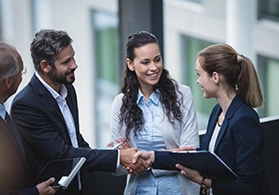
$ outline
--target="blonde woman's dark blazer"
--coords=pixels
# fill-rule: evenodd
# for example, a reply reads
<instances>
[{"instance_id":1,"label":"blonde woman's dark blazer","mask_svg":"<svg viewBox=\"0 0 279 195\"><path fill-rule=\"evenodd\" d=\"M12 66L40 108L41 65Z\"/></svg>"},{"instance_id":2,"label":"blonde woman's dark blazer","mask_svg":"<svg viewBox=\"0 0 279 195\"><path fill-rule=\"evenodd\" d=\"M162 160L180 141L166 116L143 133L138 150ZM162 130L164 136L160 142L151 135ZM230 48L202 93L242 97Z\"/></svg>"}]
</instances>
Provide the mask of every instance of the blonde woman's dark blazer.
<instances>
[{"instance_id":1,"label":"blonde woman's dark blazer","mask_svg":"<svg viewBox=\"0 0 279 195\"><path fill-rule=\"evenodd\" d=\"M240 194L244 195L249 194L257 195L263 194L261 188L265 180L264 173L263 150L263 134L258 115L254 109L243 102L239 96L236 96L232 101L228 109L220 129L214 149L214 152L238 175L238 179L234 179L230 180L226 179L213 179L212 182L213 195L219 195L223 194L230 195ZM219 116L222 110L218 103L213 109L208 122L207 131L201 143L201 149L208 150L209 143L217 122Z\"/></svg>"}]
</instances>

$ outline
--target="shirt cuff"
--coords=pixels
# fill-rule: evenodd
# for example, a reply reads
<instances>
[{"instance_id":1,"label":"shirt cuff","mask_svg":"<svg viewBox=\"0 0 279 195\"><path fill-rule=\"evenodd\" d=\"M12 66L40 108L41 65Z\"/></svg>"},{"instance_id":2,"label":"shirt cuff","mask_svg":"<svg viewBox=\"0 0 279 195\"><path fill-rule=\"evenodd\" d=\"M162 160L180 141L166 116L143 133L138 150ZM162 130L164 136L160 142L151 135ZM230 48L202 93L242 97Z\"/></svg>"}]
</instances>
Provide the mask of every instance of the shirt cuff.
<instances>
[{"instance_id":1,"label":"shirt cuff","mask_svg":"<svg viewBox=\"0 0 279 195\"><path fill-rule=\"evenodd\" d=\"M120 150L116 150L118 151L117 160L116 166L116 170L120 168Z\"/></svg>"}]
</instances>

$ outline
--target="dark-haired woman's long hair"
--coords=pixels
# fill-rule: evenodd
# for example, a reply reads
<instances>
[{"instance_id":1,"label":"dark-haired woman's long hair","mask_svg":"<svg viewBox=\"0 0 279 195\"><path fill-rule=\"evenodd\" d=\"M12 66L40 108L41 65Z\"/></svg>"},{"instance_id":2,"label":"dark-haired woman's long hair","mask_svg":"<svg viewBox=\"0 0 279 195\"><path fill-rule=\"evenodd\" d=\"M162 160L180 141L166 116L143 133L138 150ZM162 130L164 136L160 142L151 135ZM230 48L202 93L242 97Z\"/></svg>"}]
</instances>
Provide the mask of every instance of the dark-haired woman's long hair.
<instances>
[{"instance_id":1,"label":"dark-haired woman's long hair","mask_svg":"<svg viewBox=\"0 0 279 195\"><path fill-rule=\"evenodd\" d=\"M125 133L127 140L132 129L134 129L134 135L137 136L142 127L144 123L144 119L142 111L137 104L137 100L139 87L139 83L136 75L134 71L130 71L127 67L124 74L123 85L121 91L124 95L122 101L122 105L120 111L121 112L119 117L120 121L120 127L125 123L126 127ZM180 108L183 100L183 95L178 89L178 85L176 81L170 78L169 73L166 69L163 69L161 77L158 83L154 88L154 92L157 88L160 93L160 100L163 104L163 108L165 111L169 121L174 125L175 120L182 122L182 112ZM177 92L181 94L181 100L178 100Z\"/></svg>"}]
</instances>

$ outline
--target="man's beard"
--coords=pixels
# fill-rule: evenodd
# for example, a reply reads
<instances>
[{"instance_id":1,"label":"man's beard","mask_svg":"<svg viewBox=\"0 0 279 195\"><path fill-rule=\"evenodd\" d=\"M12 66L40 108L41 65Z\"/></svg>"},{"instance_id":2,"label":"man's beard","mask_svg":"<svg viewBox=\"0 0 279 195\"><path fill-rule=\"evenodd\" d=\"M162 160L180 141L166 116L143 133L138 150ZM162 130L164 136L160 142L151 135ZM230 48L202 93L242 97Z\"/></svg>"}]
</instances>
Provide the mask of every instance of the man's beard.
<instances>
[{"instance_id":1,"label":"man's beard","mask_svg":"<svg viewBox=\"0 0 279 195\"><path fill-rule=\"evenodd\" d=\"M56 82L63 84L72 84L75 80L75 76L69 77L71 78L67 80L67 75L72 73L73 71L74 73L74 70L70 72L65 75L59 74L61 75L58 75L56 69L52 69L49 73L49 75L50 79Z\"/></svg>"}]
</instances>

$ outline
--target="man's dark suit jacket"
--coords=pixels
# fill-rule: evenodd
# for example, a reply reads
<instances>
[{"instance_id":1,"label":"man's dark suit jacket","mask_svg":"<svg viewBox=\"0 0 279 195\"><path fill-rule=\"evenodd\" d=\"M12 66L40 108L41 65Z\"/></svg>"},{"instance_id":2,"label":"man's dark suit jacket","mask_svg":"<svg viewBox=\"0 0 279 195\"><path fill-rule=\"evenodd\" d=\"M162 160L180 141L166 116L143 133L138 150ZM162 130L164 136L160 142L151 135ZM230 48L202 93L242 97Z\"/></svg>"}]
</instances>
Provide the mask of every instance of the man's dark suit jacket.
<instances>
[{"instance_id":1,"label":"man's dark suit jacket","mask_svg":"<svg viewBox=\"0 0 279 195\"><path fill-rule=\"evenodd\" d=\"M20 148L14 135L12 131L3 119L0 116L0 175L0 195L37 195L38 191L35 187L29 188L32 181L32 177Z\"/></svg>"},{"instance_id":2,"label":"man's dark suit jacket","mask_svg":"<svg viewBox=\"0 0 279 195\"><path fill-rule=\"evenodd\" d=\"M221 126L221 128L215 144L214 152L238 175L238 179L228 180L222 179L216 179L212 180L213 195L224 195L222 194L231 195L240 194L245 195L251 194L255 195L262 194L269 194L261 192L261 186L267 187L266 181L264 175L263 148L263 133L260 125L259 118L255 110L243 102L239 96L236 96L233 100L227 111L225 118ZM220 106L218 103L213 109L208 122L207 131L201 143L201 149L208 150L209 143L218 120L218 117L222 111ZM155 152L155 161L154 168L159 165L161 168L164 160L164 152Z\"/></svg>"},{"instance_id":3,"label":"man's dark suit jacket","mask_svg":"<svg viewBox=\"0 0 279 195\"><path fill-rule=\"evenodd\" d=\"M116 167L117 159L117 150L95 150L91 149L80 133L79 128L78 109L76 93L73 85L66 85L67 91L68 89L67 103L75 121L76 132L79 148L74 148L71 143L66 124L56 101L50 93L34 74L30 81L16 96L12 104L11 113L15 124L22 136L27 149L31 154L32 158L31 159L35 164L33 175L37 175L43 167L49 160L70 158L77 157L85 157L86 161L82 168L83 170L92 171L98 170L99 171L114 172ZM73 181L71 186L63 193L69 195L77 189L76 183L78 182ZM62 194L62 190L59 190L56 194Z\"/></svg>"}]
</instances>

